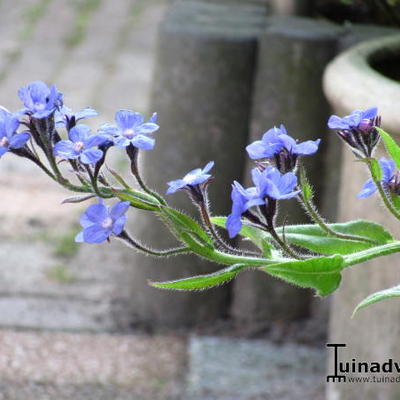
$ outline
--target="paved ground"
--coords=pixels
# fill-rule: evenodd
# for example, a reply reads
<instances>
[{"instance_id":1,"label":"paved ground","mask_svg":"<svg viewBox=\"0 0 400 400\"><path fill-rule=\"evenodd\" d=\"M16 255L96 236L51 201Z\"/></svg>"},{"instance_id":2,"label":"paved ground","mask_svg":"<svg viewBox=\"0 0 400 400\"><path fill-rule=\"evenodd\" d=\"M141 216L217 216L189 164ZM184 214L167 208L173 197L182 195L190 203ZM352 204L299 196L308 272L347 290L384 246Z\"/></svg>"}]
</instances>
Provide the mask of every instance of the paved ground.
<instances>
[{"instance_id":1,"label":"paved ground","mask_svg":"<svg viewBox=\"0 0 400 400\"><path fill-rule=\"evenodd\" d=\"M63 333L59 332L19 332L3 330L0 334L0 400L112 400L268 400L272 399L289 400L322 400L324 391L324 350L289 344L277 345L267 341L209 337L192 337L187 339L175 336L155 336Z\"/></svg>"}]
</instances>

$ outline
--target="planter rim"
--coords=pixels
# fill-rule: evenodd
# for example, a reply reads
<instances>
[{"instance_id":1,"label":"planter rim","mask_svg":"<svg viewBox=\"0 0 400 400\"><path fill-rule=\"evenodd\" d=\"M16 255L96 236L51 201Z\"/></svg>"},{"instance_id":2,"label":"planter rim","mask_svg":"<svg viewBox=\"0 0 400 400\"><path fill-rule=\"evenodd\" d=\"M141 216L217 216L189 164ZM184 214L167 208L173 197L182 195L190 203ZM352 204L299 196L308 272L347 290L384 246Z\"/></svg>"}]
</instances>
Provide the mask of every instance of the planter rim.
<instances>
[{"instance_id":1,"label":"planter rim","mask_svg":"<svg viewBox=\"0 0 400 400\"><path fill-rule=\"evenodd\" d=\"M400 135L400 83L387 77L371 67L370 61L384 58L392 53L400 54L400 34L394 34L380 38L366 41L354 46L335 57L328 65L325 71L323 79L323 88L326 96L336 113L347 115L355 109L366 109L370 107L377 106L382 119L383 128L393 134Z\"/></svg>"}]
</instances>

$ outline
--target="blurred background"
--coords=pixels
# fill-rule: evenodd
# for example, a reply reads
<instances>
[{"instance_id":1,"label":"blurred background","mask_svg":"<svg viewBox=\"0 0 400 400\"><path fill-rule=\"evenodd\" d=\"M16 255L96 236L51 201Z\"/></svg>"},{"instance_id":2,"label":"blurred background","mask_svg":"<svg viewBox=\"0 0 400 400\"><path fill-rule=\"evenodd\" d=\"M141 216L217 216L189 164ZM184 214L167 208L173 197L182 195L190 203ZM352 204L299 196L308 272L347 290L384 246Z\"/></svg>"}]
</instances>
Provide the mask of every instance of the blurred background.
<instances>
[{"instance_id":1,"label":"blurred background","mask_svg":"<svg viewBox=\"0 0 400 400\"><path fill-rule=\"evenodd\" d=\"M200 293L174 293L149 288L147 280L166 280L213 271L218 267L190 256L157 260L135 254L116 241L102 245L77 245L73 238L79 230L78 219L86 205L59 204L71 194L51 182L27 161L6 154L0 162L0 399L97 399L196 399L234 400L289 399L376 399L344 390L325 390L326 362L325 343L329 340L348 340L339 334L357 325L364 331L377 322L373 318L350 323L351 308L371 289L369 280L352 300L336 306L336 310L348 306L347 313L331 313L331 299L315 298L310 291L301 290L255 271L246 271L228 285ZM315 199L326 218L344 220L351 218L338 204L347 204L358 217L366 217L350 195L339 193L339 184L349 174L339 141L325 129L330 112L348 113L353 109L377 105L381 99L361 95L351 104L341 102L348 92L335 92L322 82L326 67L340 53L366 40L393 37L399 33L400 5L398 1L320 0L115 0L0 0L0 104L13 111L22 108L16 90L33 80L42 80L63 92L65 104L75 111L91 105L100 115L85 122L95 129L102 123L112 122L117 109L131 109L148 115L158 111L160 127L156 148L140 160L149 185L163 193L168 182L211 160L216 160L215 177L211 189L212 211L217 216L230 211L230 183L235 179L248 184L250 166L243 148L275 125L285 124L290 134L300 140L323 138L319 155L306 161L310 179L318 192ZM163 248L172 242L157 220L146 214L132 213L129 224L135 235L154 247ZM281 208L281 220L291 224L308 222L295 200ZM112 155L111 166L129 176L127 160L115 151ZM170 199L179 208L195 214L183 192ZM391 327L398 330L396 310L382 311ZM333 76L352 92L351 79L339 72ZM398 48L388 64L392 72L398 67ZM395 399L398 393L391 389L382 399ZM393 74L382 79L392 82ZM394 277L388 266L387 277ZM330 314L332 330L328 331Z\"/></svg>"}]
</instances>

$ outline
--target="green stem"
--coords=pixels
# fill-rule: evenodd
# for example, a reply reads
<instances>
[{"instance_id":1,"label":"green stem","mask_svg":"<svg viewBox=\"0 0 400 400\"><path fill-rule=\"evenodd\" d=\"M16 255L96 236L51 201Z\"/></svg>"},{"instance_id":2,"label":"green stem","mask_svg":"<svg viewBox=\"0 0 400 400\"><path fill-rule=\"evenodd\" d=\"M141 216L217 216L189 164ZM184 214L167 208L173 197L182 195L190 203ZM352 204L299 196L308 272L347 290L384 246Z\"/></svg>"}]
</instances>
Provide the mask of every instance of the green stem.
<instances>
[{"instance_id":1,"label":"green stem","mask_svg":"<svg viewBox=\"0 0 400 400\"><path fill-rule=\"evenodd\" d=\"M196 240L188 233L182 231L181 235L181 239L189 245L191 250L198 255L202 257L216 262L224 265L245 264L249 266L261 266L277 264L277 263L291 261L291 259L285 258L277 258L271 259L259 257L250 257L242 256L231 254L224 253L211 247L207 247L201 244Z\"/></svg>"},{"instance_id":2,"label":"green stem","mask_svg":"<svg viewBox=\"0 0 400 400\"><path fill-rule=\"evenodd\" d=\"M386 207L394 217L400 220L400 214L397 210L389 197L384 189L380 180L376 179L375 175L372 170L371 162L367 161L368 166L371 174L371 176Z\"/></svg>"},{"instance_id":3,"label":"green stem","mask_svg":"<svg viewBox=\"0 0 400 400\"><path fill-rule=\"evenodd\" d=\"M349 266L364 262L378 257L387 255L398 252L400 251L400 241L397 241L389 243L379 246L370 248L359 252L343 256L345 263L345 267Z\"/></svg>"},{"instance_id":4,"label":"green stem","mask_svg":"<svg viewBox=\"0 0 400 400\"><path fill-rule=\"evenodd\" d=\"M233 247L226 243L219 235L215 229L211 221L210 217L210 213L206 202L202 202L199 206L201 216L204 224L206 228L210 233L216 244L218 244L226 250L235 254L244 255L248 254L249 255L256 255L256 253L248 251L241 250Z\"/></svg>"},{"instance_id":5,"label":"green stem","mask_svg":"<svg viewBox=\"0 0 400 400\"><path fill-rule=\"evenodd\" d=\"M280 237L275 230L276 229L272 226L268 226L267 231L268 229L268 231L272 237L278 244L282 249L282 250L290 256L298 260L306 259L305 258L300 256L293 251Z\"/></svg>"},{"instance_id":6,"label":"green stem","mask_svg":"<svg viewBox=\"0 0 400 400\"><path fill-rule=\"evenodd\" d=\"M134 239L124 230L117 237L135 249L147 254L158 257L164 257L182 254L190 252L190 248L186 246L187 247L182 247L174 248L166 250L156 250L148 248L141 244L141 243Z\"/></svg>"},{"instance_id":7,"label":"green stem","mask_svg":"<svg viewBox=\"0 0 400 400\"><path fill-rule=\"evenodd\" d=\"M376 244L377 242L371 239L360 236L347 234L343 234L335 231L326 224L322 216L318 212L315 205L312 202L312 200L306 200L302 194L298 196L298 198L313 221L325 232L329 235L342 239L360 241L368 243L372 243Z\"/></svg>"}]
</instances>

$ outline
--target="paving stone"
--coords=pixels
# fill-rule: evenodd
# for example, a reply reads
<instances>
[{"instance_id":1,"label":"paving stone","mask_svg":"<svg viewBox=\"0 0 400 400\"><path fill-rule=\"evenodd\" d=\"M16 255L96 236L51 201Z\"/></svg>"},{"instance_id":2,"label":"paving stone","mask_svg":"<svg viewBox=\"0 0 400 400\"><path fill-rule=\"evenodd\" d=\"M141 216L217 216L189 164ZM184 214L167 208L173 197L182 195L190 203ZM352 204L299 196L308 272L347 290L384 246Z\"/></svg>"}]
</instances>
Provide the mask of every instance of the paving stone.
<instances>
[{"instance_id":1,"label":"paving stone","mask_svg":"<svg viewBox=\"0 0 400 400\"><path fill-rule=\"evenodd\" d=\"M148 109L149 98L154 61L152 55L155 50L157 34L157 27L166 9L166 2L162 0L138 0L132 6L129 16L130 22L117 53L109 62L101 83L97 89L97 95L94 99L94 105L109 115L113 115L115 110L128 108L142 112L153 111Z\"/></svg>"},{"instance_id":2,"label":"paving stone","mask_svg":"<svg viewBox=\"0 0 400 400\"><path fill-rule=\"evenodd\" d=\"M319 349L293 344L276 345L268 341L207 337L194 337L190 339L189 350L189 369L187 395L191 400L226 400L230 399L241 400L271 399L288 400L322 400L324 396L325 377L324 373L325 363L325 349Z\"/></svg>"},{"instance_id":3,"label":"paving stone","mask_svg":"<svg viewBox=\"0 0 400 400\"><path fill-rule=\"evenodd\" d=\"M57 83L68 95L66 99L73 107L78 109L90 105L93 95L93 91L102 77L105 64L113 53L114 47L118 45L120 32L123 28L120 21L125 21L125 16L129 11L132 1L128 0L120 0L116 8L114 2L106 1L101 2L99 7L92 16L87 26L86 34L82 42L71 51L64 63L60 68L59 74L53 78Z\"/></svg>"},{"instance_id":4,"label":"paving stone","mask_svg":"<svg viewBox=\"0 0 400 400\"><path fill-rule=\"evenodd\" d=\"M66 50L64 42L65 37L74 25L74 21L76 18L75 10L73 6L73 2L65 2L61 0L56 0L49 3L48 9L46 11L35 30L23 46L21 50L21 55L17 63L10 68L5 81L0 85L1 93L7 93L6 100L3 105L12 110L21 108L21 103L16 94L18 89L25 84L34 80L38 80L49 81L54 74L54 70L60 63Z\"/></svg>"},{"instance_id":5,"label":"paving stone","mask_svg":"<svg viewBox=\"0 0 400 400\"><path fill-rule=\"evenodd\" d=\"M101 334L97 335L58 333L37 333L0 331L0 399L13 400L29 398L42 399L132 399L177 399L186 360L185 350L186 346L184 339L171 336L159 336L151 337Z\"/></svg>"}]
</instances>

